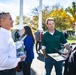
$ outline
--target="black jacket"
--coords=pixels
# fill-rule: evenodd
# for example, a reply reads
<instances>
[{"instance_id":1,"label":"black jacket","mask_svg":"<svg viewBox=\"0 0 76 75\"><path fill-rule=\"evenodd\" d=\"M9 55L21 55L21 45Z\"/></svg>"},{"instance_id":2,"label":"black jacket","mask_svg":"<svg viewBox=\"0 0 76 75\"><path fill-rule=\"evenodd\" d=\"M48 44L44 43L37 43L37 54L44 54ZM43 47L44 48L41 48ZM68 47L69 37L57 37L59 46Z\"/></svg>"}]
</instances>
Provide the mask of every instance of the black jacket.
<instances>
[{"instance_id":1,"label":"black jacket","mask_svg":"<svg viewBox=\"0 0 76 75\"><path fill-rule=\"evenodd\" d=\"M76 75L76 50L74 50L74 51L70 53L69 57L66 59L64 69L64 75Z\"/></svg>"}]
</instances>

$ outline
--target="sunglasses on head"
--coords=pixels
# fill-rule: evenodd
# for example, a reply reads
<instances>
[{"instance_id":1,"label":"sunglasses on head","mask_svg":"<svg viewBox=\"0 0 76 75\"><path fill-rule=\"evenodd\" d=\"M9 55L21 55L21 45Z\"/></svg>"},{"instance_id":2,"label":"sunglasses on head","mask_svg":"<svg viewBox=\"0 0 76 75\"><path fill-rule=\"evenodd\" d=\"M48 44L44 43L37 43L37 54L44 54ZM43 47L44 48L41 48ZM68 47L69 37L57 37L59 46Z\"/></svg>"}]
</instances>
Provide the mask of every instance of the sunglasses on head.
<instances>
[{"instance_id":1,"label":"sunglasses on head","mask_svg":"<svg viewBox=\"0 0 76 75\"><path fill-rule=\"evenodd\" d=\"M1 12L0 15L0 20L2 18L4 14L7 14L5 12Z\"/></svg>"},{"instance_id":2,"label":"sunglasses on head","mask_svg":"<svg viewBox=\"0 0 76 75\"><path fill-rule=\"evenodd\" d=\"M0 15L5 14L5 12L1 12Z\"/></svg>"},{"instance_id":3,"label":"sunglasses on head","mask_svg":"<svg viewBox=\"0 0 76 75\"><path fill-rule=\"evenodd\" d=\"M5 15L10 13L2 12L0 14L0 19L3 18L4 14Z\"/></svg>"}]
</instances>

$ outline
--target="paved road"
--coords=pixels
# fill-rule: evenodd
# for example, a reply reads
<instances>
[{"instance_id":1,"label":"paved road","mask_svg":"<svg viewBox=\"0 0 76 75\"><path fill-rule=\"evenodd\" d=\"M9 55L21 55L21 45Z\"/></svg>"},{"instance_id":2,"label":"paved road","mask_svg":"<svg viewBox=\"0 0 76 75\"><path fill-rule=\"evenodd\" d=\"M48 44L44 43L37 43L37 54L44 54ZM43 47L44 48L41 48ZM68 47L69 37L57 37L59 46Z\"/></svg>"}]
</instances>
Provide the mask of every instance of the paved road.
<instances>
[{"instance_id":1,"label":"paved road","mask_svg":"<svg viewBox=\"0 0 76 75\"><path fill-rule=\"evenodd\" d=\"M45 75L44 63L44 59L42 54L38 55L35 51L35 59L34 59L32 64L31 67L31 75ZM55 71L53 67L52 74L53 75L55 75ZM23 75L22 72L18 72L20 73L17 73L17 75Z\"/></svg>"}]
</instances>

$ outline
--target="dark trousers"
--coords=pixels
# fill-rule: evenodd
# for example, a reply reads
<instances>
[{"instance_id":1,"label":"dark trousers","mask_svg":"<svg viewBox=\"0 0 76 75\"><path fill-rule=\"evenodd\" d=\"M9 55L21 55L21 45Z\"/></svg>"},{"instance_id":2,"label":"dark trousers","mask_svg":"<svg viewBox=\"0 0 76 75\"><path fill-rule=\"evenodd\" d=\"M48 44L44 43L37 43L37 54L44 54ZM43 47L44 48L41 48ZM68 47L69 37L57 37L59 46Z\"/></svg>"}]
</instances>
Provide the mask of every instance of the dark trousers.
<instances>
[{"instance_id":1,"label":"dark trousers","mask_svg":"<svg viewBox=\"0 0 76 75\"><path fill-rule=\"evenodd\" d=\"M23 75L31 75L30 70L32 61L30 62L23 62Z\"/></svg>"},{"instance_id":2,"label":"dark trousers","mask_svg":"<svg viewBox=\"0 0 76 75\"><path fill-rule=\"evenodd\" d=\"M36 51L39 51L41 48L41 42L37 41L36 44Z\"/></svg>"},{"instance_id":3,"label":"dark trousers","mask_svg":"<svg viewBox=\"0 0 76 75\"><path fill-rule=\"evenodd\" d=\"M0 75L16 75L16 69L15 68L8 70L4 70L0 71Z\"/></svg>"},{"instance_id":4,"label":"dark trousers","mask_svg":"<svg viewBox=\"0 0 76 75\"><path fill-rule=\"evenodd\" d=\"M56 75L62 75L62 69L63 63L62 62L58 62L49 57L45 58L45 63L46 75L53 75L51 74L50 74L54 65L55 69Z\"/></svg>"}]
</instances>

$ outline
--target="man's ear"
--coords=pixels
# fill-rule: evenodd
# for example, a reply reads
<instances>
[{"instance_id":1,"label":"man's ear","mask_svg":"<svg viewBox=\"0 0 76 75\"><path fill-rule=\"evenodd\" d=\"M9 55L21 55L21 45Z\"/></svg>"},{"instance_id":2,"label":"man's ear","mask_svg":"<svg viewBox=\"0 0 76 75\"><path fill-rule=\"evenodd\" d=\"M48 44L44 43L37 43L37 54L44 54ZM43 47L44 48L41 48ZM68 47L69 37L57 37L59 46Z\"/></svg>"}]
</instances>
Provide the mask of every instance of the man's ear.
<instances>
[{"instance_id":1,"label":"man's ear","mask_svg":"<svg viewBox=\"0 0 76 75\"><path fill-rule=\"evenodd\" d=\"M6 19L1 19L0 24L0 26L4 24L5 20Z\"/></svg>"},{"instance_id":2,"label":"man's ear","mask_svg":"<svg viewBox=\"0 0 76 75\"><path fill-rule=\"evenodd\" d=\"M5 20L3 17L1 20L2 23L6 21Z\"/></svg>"}]
</instances>

